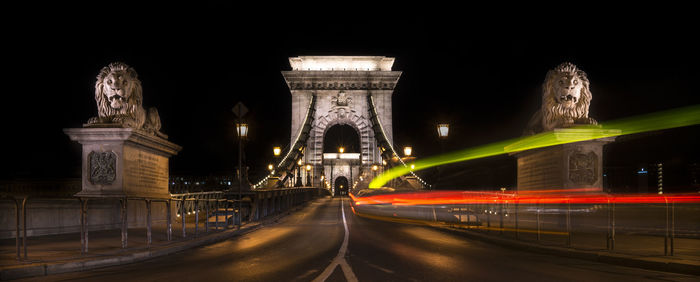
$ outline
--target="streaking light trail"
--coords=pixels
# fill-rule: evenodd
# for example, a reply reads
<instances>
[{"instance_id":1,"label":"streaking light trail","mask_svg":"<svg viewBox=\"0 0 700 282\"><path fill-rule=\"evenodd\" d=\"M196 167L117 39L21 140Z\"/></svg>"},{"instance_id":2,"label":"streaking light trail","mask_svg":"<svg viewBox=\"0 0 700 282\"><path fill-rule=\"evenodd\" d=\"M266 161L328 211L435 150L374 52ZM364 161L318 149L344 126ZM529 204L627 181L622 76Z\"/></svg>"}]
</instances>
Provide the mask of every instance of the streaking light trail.
<instances>
[{"instance_id":1,"label":"streaking light trail","mask_svg":"<svg viewBox=\"0 0 700 282\"><path fill-rule=\"evenodd\" d=\"M394 178L399 177L413 171L417 171L436 166L510 153L539 148L601 138L633 134L700 124L700 104L687 107L622 119L599 125L593 125L581 126L541 133L536 135L512 139L432 157L416 161L405 166L398 166L386 171L371 181L369 188L375 189L381 187Z\"/></svg>"},{"instance_id":2,"label":"streaking light trail","mask_svg":"<svg viewBox=\"0 0 700 282\"><path fill-rule=\"evenodd\" d=\"M545 191L519 192L511 192L507 193L490 191L425 191L406 193L387 194L359 197L350 194L355 206L379 204L402 206L427 205L454 205L477 204L502 204L506 203L515 204L603 204L609 203L626 204L691 203L700 203L700 194L670 194L666 195L650 194L618 194L612 195L601 193L589 193L571 194L571 190L564 191L554 190L543 190Z\"/></svg>"}]
</instances>

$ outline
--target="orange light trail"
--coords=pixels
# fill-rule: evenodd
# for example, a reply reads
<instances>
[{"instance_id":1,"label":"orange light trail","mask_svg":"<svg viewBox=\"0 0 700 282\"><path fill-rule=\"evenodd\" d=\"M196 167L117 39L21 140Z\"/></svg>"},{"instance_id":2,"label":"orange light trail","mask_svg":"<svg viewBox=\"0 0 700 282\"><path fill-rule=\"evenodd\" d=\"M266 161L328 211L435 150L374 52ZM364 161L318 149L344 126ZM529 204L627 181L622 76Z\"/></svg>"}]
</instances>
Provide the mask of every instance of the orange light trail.
<instances>
[{"instance_id":1,"label":"orange light trail","mask_svg":"<svg viewBox=\"0 0 700 282\"><path fill-rule=\"evenodd\" d=\"M484 204L501 204L505 203L516 204L603 204L611 203L622 204L647 204L670 203L700 203L700 194L669 194L665 195L651 194L615 194L591 193L571 194L574 190L554 190L511 192L481 191L426 191L406 193L385 194L360 197L350 195L355 205L362 205L387 204L399 206L430 205Z\"/></svg>"}]
</instances>

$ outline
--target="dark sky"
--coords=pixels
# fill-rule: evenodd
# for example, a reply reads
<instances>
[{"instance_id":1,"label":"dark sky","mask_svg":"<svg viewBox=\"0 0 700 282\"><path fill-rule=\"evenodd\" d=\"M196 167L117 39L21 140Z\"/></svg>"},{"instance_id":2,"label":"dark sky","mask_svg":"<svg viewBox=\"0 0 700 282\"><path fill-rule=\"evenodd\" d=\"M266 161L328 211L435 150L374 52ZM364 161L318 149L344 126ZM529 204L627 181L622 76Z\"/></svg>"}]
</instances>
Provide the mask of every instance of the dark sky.
<instances>
[{"instance_id":1,"label":"dark sky","mask_svg":"<svg viewBox=\"0 0 700 282\"><path fill-rule=\"evenodd\" d=\"M439 152L435 130L436 122L448 122L453 126L446 150L465 148L520 135L530 117L539 108L541 85L547 70L565 61L571 61L589 74L593 96L590 116L602 121L699 103L698 82L700 56L693 19L682 17L661 21L644 16L621 18L610 14L592 21L567 23L542 19L536 24L524 18L476 20L435 14L378 19L371 16L314 19L306 17L300 20L288 15L250 15L244 10L227 7L181 7L150 13L153 9L113 17L87 12L56 13L47 8L40 12L24 9L13 11L24 15L13 22L3 39L7 47L5 85L12 85L3 94L2 179L34 177L75 177L79 175L80 147L63 134L62 128L79 127L97 113L94 98L95 76L102 67L113 61L123 61L136 69L142 82L145 107L157 107L169 140L183 146L182 152L171 160L172 174L230 174L237 160L232 107L240 100L249 107L250 138L246 145L247 161L255 169L262 169L270 161L272 145L284 146L289 142L291 106L290 94L280 71L291 69L287 57L305 55L374 55L395 57L394 70L404 71L393 97L395 143L399 146L412 145L416 156L425 157ZM698 138L697 127L683 134L691 134L679 146Z\"/></svg>"}]
</instances>

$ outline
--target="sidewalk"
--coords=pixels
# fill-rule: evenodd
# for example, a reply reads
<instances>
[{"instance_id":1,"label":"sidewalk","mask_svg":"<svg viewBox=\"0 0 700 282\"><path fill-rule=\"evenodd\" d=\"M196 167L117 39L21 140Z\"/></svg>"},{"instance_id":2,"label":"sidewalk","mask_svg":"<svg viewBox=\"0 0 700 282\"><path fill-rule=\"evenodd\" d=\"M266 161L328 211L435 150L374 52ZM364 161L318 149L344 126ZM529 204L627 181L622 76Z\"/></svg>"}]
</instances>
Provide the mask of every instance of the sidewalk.
<instances>
[{"instance_id":1,"label":"sidewalk","mask_svg":"<svg viewBox=\"0 0 700 282\"><path fill-rule=\"evenodd\" d=\"M182 235L181 223L174 221L172 227L172 241L168 241L165 225L157 225L152 227L152 241L150 249L146 243L146 228L129 228L128 233L128 245L126 249L121 249L121 230L89 231L88 254L80 255L80 234L78 233L29 237L27 243L28 259L24 259L24 250L21 251L22 260L17 261L15 239L6 239L0 240L0 280L6 280L40 276L85 270L108 266L127 264L165 255L195 247L211 244L236 236L251 232L269 224L273 224L281 218L308 205L312 200L258 222L244 223L239 231L236 227L229 229L222 228L223 222L217 231L211 223L209 229L209 233L205 233L205 226L201 218L197 236L195 236L194 223L190 222L186 223L186 239Z\"/></svg>"},{"instance_id":2,"label":"sidewalk","mask_svg":"<svg viewBox=\"0 0 700 282\"><path fill-rule=\"evenodd\" d=\"M453 224L437 225L431 224L439 228L461 234L470 238L524 250L595 261L631 267L695 275L700 275L700 240L696 239L680 238L674 238L674 256L664 255L664 238L657 236L635 235L616 235L615 249L611 251L606 250L606 244L605 235L593 234L573 233L570 247L566 246L567 236L543 234L538 242L536 234L528 233L519 233L517 240L514 232L505 231L501 234L498 230L486 230L467 229L466 226Z\"/></svg>"}]
</instances>

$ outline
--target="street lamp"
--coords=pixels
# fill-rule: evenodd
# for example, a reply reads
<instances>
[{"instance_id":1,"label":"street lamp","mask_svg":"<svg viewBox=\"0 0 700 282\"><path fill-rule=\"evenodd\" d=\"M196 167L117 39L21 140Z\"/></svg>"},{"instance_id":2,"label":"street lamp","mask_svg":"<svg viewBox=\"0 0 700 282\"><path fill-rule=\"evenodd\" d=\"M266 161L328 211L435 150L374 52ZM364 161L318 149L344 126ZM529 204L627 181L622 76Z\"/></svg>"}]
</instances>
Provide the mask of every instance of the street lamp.
<instances>
[{"instance_id":1,"label":"street lamp","mask_svg":"<svg viewBox=\"0 0 700 282\"><path fill-rule=\"evenodd\" d=\"M280 156L281 152L281 148L279 147L273 147L273 155L276 157Z\"/></svg>"},{"instance_id":2,"label":"street lamp","mask_svg":"<svg viewBox=\"0 0 700 282\"><path fill-rule=\"evenodd\" d=\"M303 168L303 163L301 157L297 162L297 167L296 169L297 175L294 187L299 187L303 186L301 175L301 171Z\"/></svg>"},{"instance_id":3,"label":"street lamp","mask_svg":"<svg viewBox=\"0 0 700 282\"><path fill-rule=\"evenodd\" d=\"M247 137L248 131L248 125L244 123L236 123L236 130L238 137L239 141L238 168L238 178L239 182L238 197L238 227L240 230L241 224L241 212L242 190L242 146L243 140Z\"/></svg>"},{"instance_id":4,"label":"street lamp","mask_svg":"<svg viewBox=\"0 0 700 282\"><path fill-rule=\"evenodd\" d=\"M309 164L308 163L305 167L306 171L306 175L307 181L306 179L307 186L311 186L311 180L310 173L312 166Z\"/></svg>"},{"instance_id":5,"label":"street lamp","mask_svg":"<svg viewBox=\"0 0 700 282\"><path fill-rule=\"evenodd\" d=\"M445 123L443 124L438 124L437 127L438 136L441 138L447 138L449 133L449 124Z\"/></svg>"},{"instance_id":6,"label":"street lamp","mask_svg":"<svg viewBox=\"0 0 700 282\"><path fill-rule=\"evenodd\" d=\"M339 147L338 151L339 151L340 154L344 153L345 148L343 147Z\"/></svg>"},{"instance_id":7,"label":"street lamp","mask_svg":"<svg viewBox=\"0 0 700 282\"><path fill-rule=\"evenodd\" d=\"M274 165L273 164L269 164L268 166L268 170L271 171L274 169Z\"/></svg>"},{"instance_id":8,"label":"street lamp","mask_svg":"<svg viewBox=\"0 0 700 282\"><path fill-rule=\"evenodd\" d=\"M406 147L404 147L404 156L407 157L411 156L412 152L412 147L408 146Z\"/></svg>"},{"instance_id":9,"label":"street lamp","mask_svg":"<svg viewBox=\"0 0 700 282\"><path fill-rule=\"evenodd\" d=\"M449 134L449 124L447 123L442 123L437 125L437 130L439 139L441 139L440 145L441 147L441 154L445 153L444 152L444 142L447 138ZM435 184L436 188L438 184L440 179L440 169L441 168L437 167L437 180Z\"/></svg>"},{"instance_id":10,"label":"street lamp","mask_svg":"<svg viewBox=\"0 0 700 282\"><path fill-rule=\"evenodd\" d=\"M236 131L239 137L244 138L248 137L247 136L248 130L248 125L244 123L237 123L236 127Z\"/></svg>"}]
</instances>

